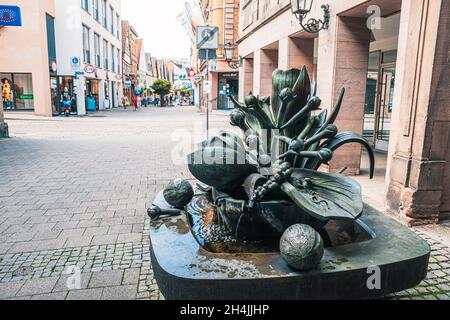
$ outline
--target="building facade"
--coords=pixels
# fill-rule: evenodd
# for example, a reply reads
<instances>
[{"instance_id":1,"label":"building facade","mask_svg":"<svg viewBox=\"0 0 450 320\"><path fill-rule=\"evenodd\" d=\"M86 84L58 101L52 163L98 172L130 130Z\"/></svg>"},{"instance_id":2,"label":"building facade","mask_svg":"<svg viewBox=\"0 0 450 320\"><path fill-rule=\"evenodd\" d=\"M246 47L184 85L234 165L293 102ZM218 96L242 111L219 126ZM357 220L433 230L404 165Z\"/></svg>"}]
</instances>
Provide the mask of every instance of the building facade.
<instances>
[{"instance_id":1,"label":"building facade","mask_svg":"<svg viewBox=\"0 0 450 320\"><path fill-rule=\"evenodd\" d=\"M450 94L448 89L450 76L450 60L448 55L450 47L450 2L445 0L357 0L313 1L310 17L323 18L322 4L329 4L331 17L328 29L314 34L304 31L291 11L289 0L241 0L241 22L239 32L239 53L245 58L240 75L240 100L251 91L258 95L271 95L271 73L277 68L285 69L306 66L312 78L316 81L323 108L332 108L342 87L346 87L346 93L337 125L341 131L353 131L363 134L379 152L386 152L387 157L385 201L387 210L397 214L405 222L411 224L429 223L450 217ZM345 166L348 174L359 174L361 164L361 147L351 145L336 153L327 170L336 171Z\"/></svg>"},{"instance_id":2,"label":"building facade","mask_svg":"<svg viewBox=\"0 0 450 320\"><path fill-rule=\"evenodd\" d=\"M196 81L196 92L201 93L200 102L204 110L206 99L202 89L205 79L211 81L210 105L211 109L228 110L233 109L233 105L228 97L227 92L237 97L239 88L239 70L230 68L225 58L223 49L224 45L228 43L235 44L238 36L239 16L239 0L203 0L199 2L204 16L203 19L206 25L217 26L219 30L219 48L217 51L217 58L211 61L209 72L209 79L202 78ZM206 65L203 60L197 63L197 72L204 75ZM194 49L195 59L198 61L198 50ZM193 43L193 47L195 48L197 44ZM238 59L237 54L234 58Z\"/></svg>"},{"instance_id":3,"label":"building facade","mask_svg":"<svg viewBox=\"0 0 450 320\"><path fill-rule=\"evenodd\" d=\"M55 45L54 27L56 14L54 0L31 1L19 0L2 0L1 5L11 5L20 7L22 18L22 27L6 27L0 28L0 46L1 50L0 67L0 75L3 109L7 112L26 112L43 116L52 116L50 92L50 75L57 71L57 63Z\"/></svg>"},{"instance_id":4,"label":"building facade","mask_svg":"<svg viewBox=\"0 0 450 320\"><path fill-rule=\"evenodd\" d=\"M56 12L57 16L56 25L57 60L59 61L57 76L52 78L52 97L54 114L58 112L60 98L59 93L67 89L76 102L72 106L72 112L81 115L91 112L117 107L121 104L123 92L122 79L122 53L121 28L121 0L81 0L67 0L65 1L56 1Z\"/></svg>"},{"instance_id":5,"label":"building facade","mask_svg":"<svg viewBox=\"0 0 450 320\"><path fill-rule=\"evenodd\" d=\"M138 49L138 38L139 36L136 30L130 25L129 21L122 21L122 44L124 47L123 56L122 54L124 73L124 93L130 100L135 94L139 84L138 81L138 76L139 62L138 58L139 54Z\"/></svg>"}]
</instances>

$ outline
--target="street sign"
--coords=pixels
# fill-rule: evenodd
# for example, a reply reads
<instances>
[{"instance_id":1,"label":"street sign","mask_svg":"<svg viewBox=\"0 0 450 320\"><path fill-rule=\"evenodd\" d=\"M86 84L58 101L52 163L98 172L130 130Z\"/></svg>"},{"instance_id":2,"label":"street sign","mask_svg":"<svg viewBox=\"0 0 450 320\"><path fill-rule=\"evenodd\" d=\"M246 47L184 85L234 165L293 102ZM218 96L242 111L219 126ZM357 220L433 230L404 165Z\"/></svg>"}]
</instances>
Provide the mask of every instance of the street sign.
<instances>
[{"instance_id":1,"label":"street sign","mask_svg":"<svg viewBox=\"0 0 450 320\"><path fill-rule=\"evenodd\" d=\"M208 60L213 59L217 59L217 55L216 50L212 50L202 49L203 50L199 50L198 57L201 60L207 60L208 57Z\"/></svg>"},{"instance_id":2,"label":"street sign","mask_svg":"<svg viewBox=\"0 0 450 320\"><path fill-rule=\"evenodd\" d=\"M198 26L197 29L197 49L200 49L215 50L219 48L219 31L218 27L210 26Z\"/></svg>"},{"instance_id":3,"label":"street sign","mask_svg":"<svg viewBox=\"0 0 450 320\"><path fill-rule=\"evenodd\" d=\"M75 78L78 79L79 79L80 76L84 76L85 74L85 73L81 71L77 71L76 73L75 71Z\"/></svg>"},{"instance_id":4,"label":"street sign","mask_svg":"<svg viewBox=\"0 0 450 320\"><path fill-rule=\"evenodd\" d=\"M0 5L0 26L22 26L22 22L21 11L20 7L16 6L12 6Z\"/></svg>"},{"instance_id":5,"label":"street sign","mask_svg":"<svg viewBox=\"0 0 450 320\"><path fill-rule=\"evenodd\" d=\"M205 81L204 84L204 92L208 94L210 94L212 90L212 85L211 81L207 80L209 81Z\"/></svg>"},{"instance_id":6,"label":"street sign","mask_svg":"<svg viewBox=\"0 0 450 320\"><path fill-rule=\"evenodd\" d=\"M80 57L74 56L72 57L71 58L71 67L72 71L79 71L81 66L81 61Z\"/></svg>"},{"instance_id":7,"label":"street sign","mask_svg":"<svg viewBox=\"0 0 450 320\"><path fill-rule=\"evenodd\" d=\"M196 76L196 73L193 68L190 68L190 70L188 76L191 78Z\"/></svg>"}]
</instances>

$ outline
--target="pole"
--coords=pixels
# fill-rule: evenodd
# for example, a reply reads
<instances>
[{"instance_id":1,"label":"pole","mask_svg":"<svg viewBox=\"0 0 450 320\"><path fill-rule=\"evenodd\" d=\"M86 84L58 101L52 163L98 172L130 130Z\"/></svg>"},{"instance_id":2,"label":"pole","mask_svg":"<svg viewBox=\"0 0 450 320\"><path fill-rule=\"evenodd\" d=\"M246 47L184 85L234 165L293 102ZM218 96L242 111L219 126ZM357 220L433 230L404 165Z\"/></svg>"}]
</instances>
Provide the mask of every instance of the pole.
<instances>
[{"instance_id":1,"label":"pole","mask_svg":"<svg viewBox=\"0 0 450 320\"><path fill-rule=\"evenodd\" d=\"M210 90L209 86L207 89L208 89L206 93L206 126L207 136L207 140L209 140L209 88ZM209 83L209 51L207 48L206 53L206 78Z\"/></svg>"}]
</instances>

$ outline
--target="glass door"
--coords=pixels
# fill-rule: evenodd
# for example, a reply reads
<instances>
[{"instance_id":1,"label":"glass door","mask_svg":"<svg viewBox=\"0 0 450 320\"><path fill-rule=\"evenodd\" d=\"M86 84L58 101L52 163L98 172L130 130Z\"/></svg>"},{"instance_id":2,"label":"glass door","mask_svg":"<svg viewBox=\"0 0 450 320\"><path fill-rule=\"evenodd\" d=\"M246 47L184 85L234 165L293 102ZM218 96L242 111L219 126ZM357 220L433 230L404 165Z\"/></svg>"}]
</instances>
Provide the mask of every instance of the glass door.
<instances>
[{"instance_id":1,"label":"glass door","mask_svg":"<svg viewBox=\"0 0 450 320\"><path fill-rule=\"evenodd\" d=\"M369 66L366 87L366 96L364 118L364 137L372 144L375 149L383 151L388 151L390 135L393 106L395 82L397 50L389 51L376 51L369 54Z\"/></svg>"},{"instance_id":2,"label":"glass door","mask_svg":"<svg viewBox=\"0 0 450 320\"><path fill-rule=\"evenodd\" d=\"M384 151L388 151L392 117L393 105L395 82L395 76L396 70L395 66L383 66L380 73L379 92L376 116L375 121L376 132L375 133L375 148Z\"/></svg>"},{"instance_id":3,"label":"glass door","mask_svg":"<svg viewBox=\"0 0 450 320\"><path fill-rule=\"evenodd\" d=\"M221 110L233 110L234 106L229 96L230 95L238 99L239 81L237 78L231 78L219 77L219 86L218 109Z\"/></svg>"}]
</instances>

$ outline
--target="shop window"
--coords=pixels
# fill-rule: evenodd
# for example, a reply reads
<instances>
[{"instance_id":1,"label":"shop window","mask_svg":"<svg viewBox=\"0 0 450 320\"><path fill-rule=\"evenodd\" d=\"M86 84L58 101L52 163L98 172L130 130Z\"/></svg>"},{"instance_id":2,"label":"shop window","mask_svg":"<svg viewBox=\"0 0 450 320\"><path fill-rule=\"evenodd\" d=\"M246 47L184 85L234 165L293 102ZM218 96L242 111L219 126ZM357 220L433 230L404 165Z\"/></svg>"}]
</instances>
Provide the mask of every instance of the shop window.
<instances>
[{"instance_id":1,"label":"shop window","mask_svg":"<svg viewBox=\"0 0 450 320\"><path fill-rule=\"evenodd\" d=\"M34 110L34 97L32 79L32 74L0 74L1 84L2 99L5 110Z\"/></svg>"}]
</instances>

